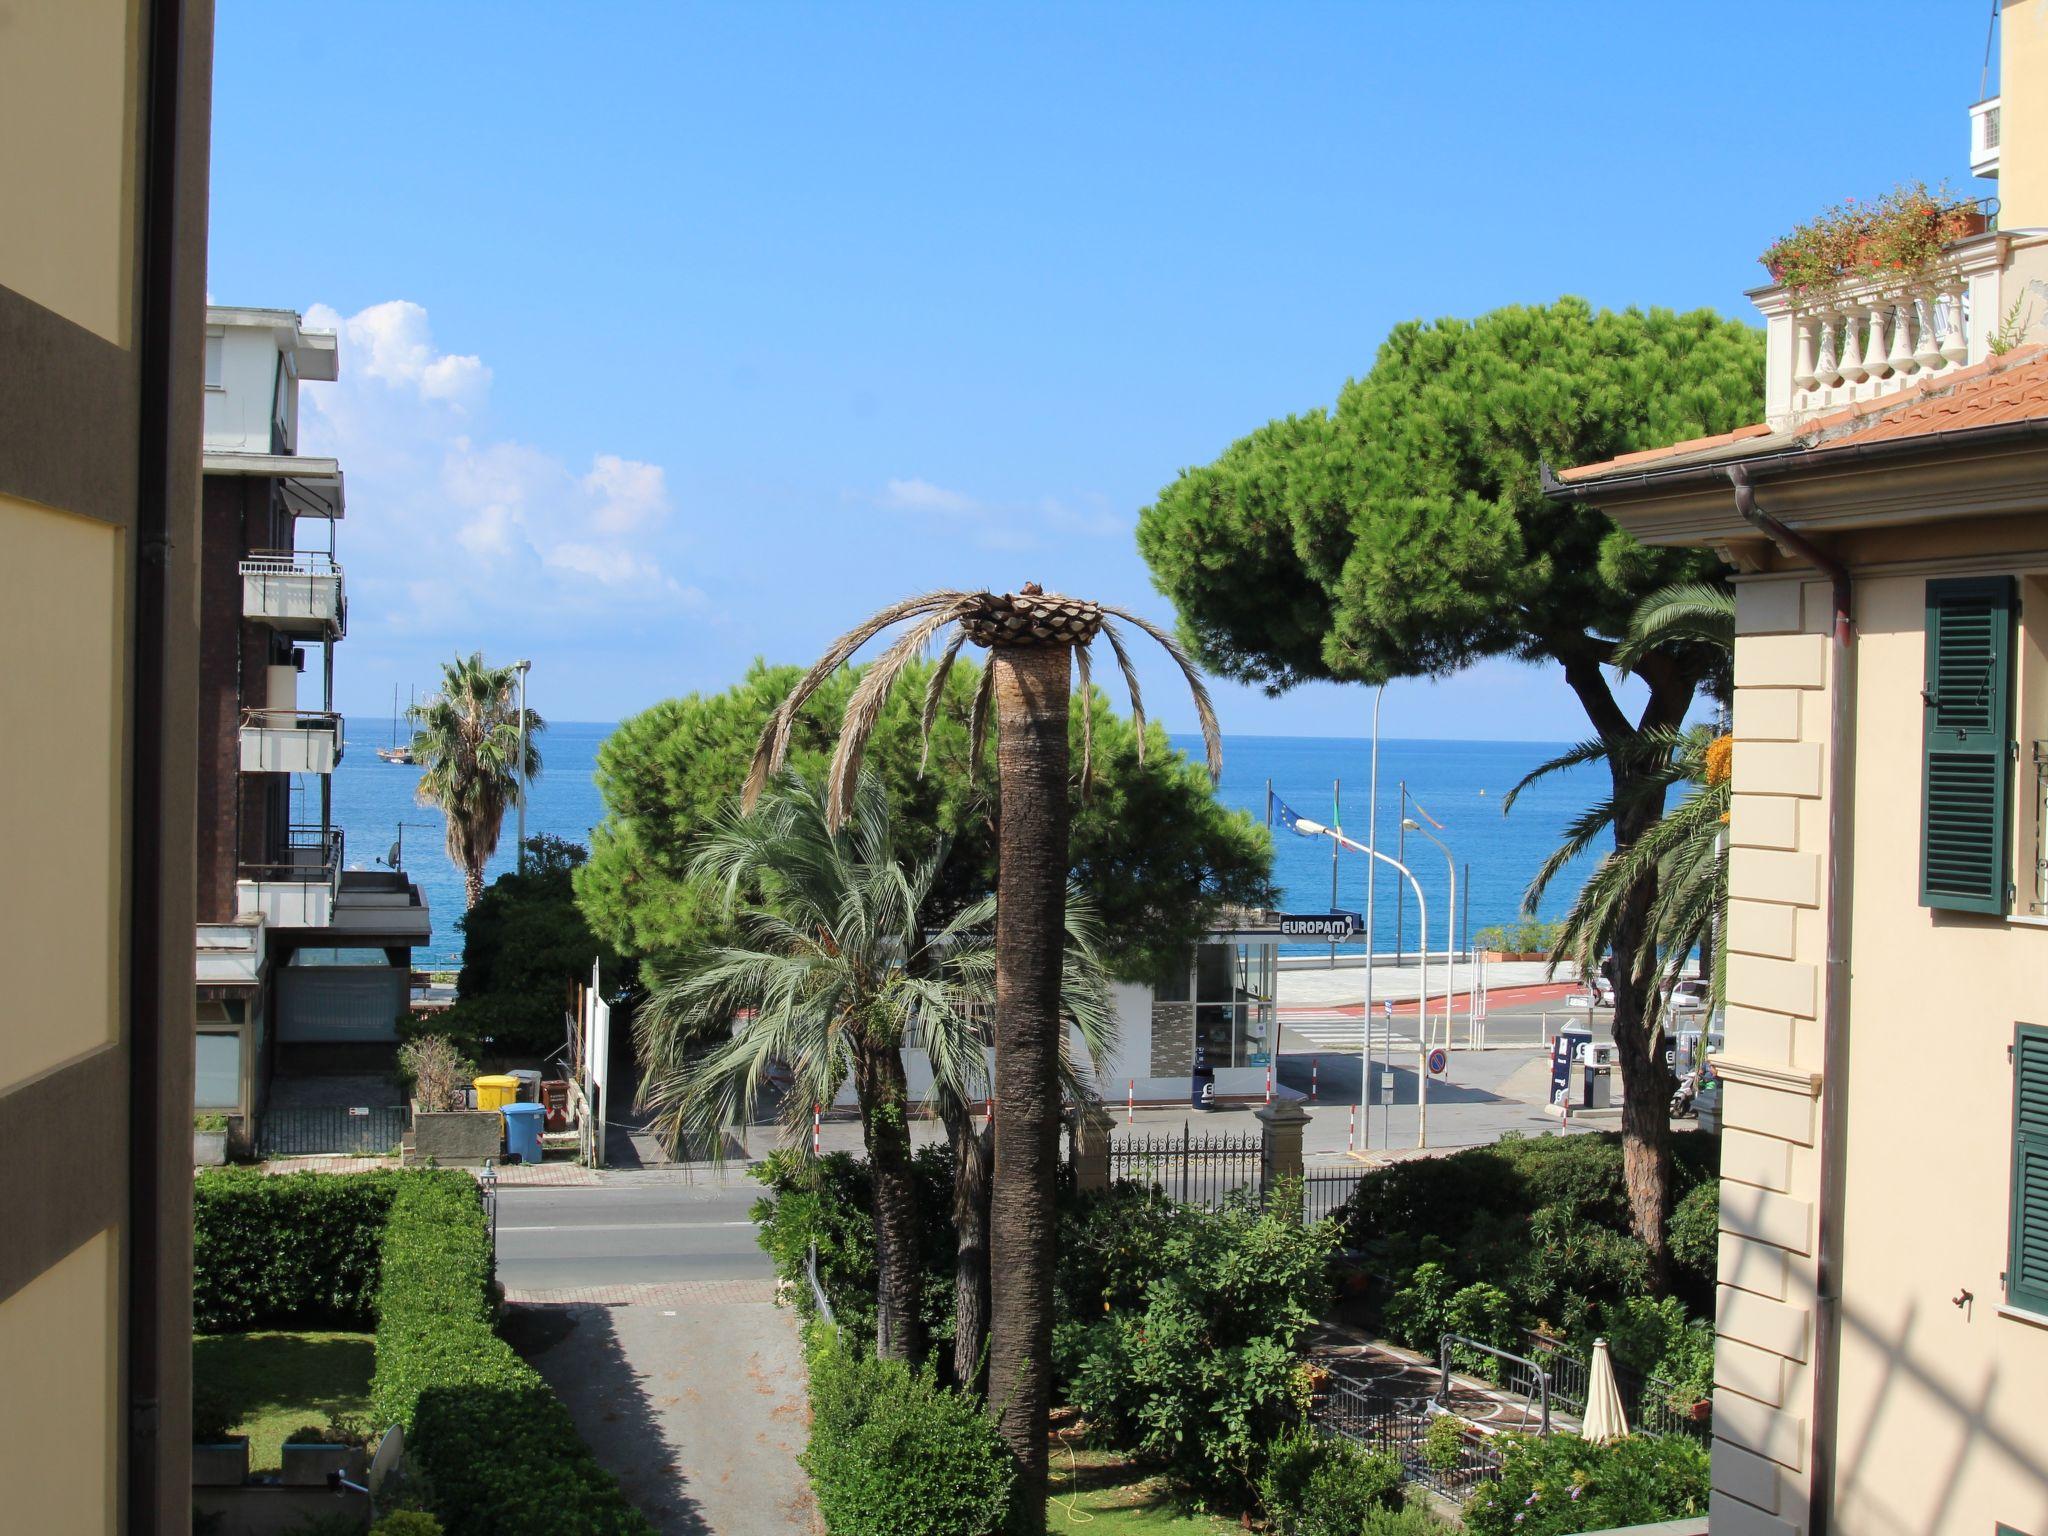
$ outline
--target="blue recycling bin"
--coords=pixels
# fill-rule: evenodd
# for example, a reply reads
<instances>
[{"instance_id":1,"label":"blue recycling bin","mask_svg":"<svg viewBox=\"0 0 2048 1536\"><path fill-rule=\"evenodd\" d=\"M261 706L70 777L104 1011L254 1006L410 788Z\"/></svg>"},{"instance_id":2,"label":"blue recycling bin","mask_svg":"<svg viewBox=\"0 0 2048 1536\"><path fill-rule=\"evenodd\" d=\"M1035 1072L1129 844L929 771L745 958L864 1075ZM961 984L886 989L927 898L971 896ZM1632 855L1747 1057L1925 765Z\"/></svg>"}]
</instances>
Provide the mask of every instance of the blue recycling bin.
<instances>
[{"instance_id":1,"label":"blue recycling bin","mask_svg":"<svg viewBox=\"0 0 2048 1536\"><path fill-rule=\"evenodd\" d=\"M538 1103L514 1102L501 1107L500 1112L505 1121L508 1158L537 1165L544 1158L541 1139L545 1107Z\"/></svg>"}]
</instances>

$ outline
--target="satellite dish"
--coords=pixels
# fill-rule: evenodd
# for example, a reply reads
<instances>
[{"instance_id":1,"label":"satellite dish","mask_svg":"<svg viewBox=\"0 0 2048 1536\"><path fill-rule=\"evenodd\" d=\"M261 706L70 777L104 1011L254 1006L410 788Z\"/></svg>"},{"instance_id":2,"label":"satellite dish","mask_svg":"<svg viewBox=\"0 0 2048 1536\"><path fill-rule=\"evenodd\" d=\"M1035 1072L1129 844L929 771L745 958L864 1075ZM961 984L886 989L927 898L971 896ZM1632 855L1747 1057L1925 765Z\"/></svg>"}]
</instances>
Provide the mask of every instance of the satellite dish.
<instances>
[{"instance_id":1,"label":"satellite dish","mask_svg":"<svg viewBox=\"0 0 2048 1536\"><path fill-rule=\"evenodd\" d=\"M371 1460L366 1477L366 1484L373 1498L384 1484L398 1468L403 1456L403 1434L399 1425L394 1424L383 1435Z\"/></svg>"},{"instance_id":2,"label":"satellite dish","mask_svg":"<svg viewBox=\"0 0 2048 1536\"><path fill-rule=\"evenodd\" d=\"M401 855L401 842L395 841L390 847L385 860L387 866L395 870L399 868Z\"/></svg>"}]
</instances>

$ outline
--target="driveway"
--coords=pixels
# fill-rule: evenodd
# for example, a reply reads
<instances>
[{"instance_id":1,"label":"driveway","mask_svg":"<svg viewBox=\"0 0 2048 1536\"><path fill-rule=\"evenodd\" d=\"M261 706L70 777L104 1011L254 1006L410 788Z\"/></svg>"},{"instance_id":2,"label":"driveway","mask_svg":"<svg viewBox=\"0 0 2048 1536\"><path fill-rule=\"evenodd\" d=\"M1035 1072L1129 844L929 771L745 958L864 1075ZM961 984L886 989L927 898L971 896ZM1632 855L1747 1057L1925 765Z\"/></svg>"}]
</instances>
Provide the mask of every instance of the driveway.
<instances>
[{"instance_id":1,"label":"driveway","mask_svg":"<svg viewBox=\"0 0 2048 1536\"><path fill-rule=\"evenodd\" d=\"M506 1333L560 1395L594 1453L665 1536L811 1536L818 1528L806 1480L795 1460L806 1439L808 1415L796 1318L774 1303L775 1279L745 1214L759 1187L739 1178L682 1180L670 1174L610 1174L595 1188L502 1189L499 1210L499 1273L513 1306Z\"/></svg>"}]
</instances>

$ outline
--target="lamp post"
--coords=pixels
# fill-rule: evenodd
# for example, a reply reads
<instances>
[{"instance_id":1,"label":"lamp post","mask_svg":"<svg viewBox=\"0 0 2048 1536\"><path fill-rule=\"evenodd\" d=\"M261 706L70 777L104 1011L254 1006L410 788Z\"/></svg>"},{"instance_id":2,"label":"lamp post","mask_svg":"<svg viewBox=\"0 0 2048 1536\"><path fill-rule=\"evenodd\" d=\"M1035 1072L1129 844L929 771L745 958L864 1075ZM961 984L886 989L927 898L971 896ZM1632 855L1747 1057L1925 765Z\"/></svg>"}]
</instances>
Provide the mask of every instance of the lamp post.
<instances>
[{"instance_id":1,"label":"lamp post","mask_svg":"<svg viewBox=\"0 0 2048 1536\"><path fill-rule=\"evenodd\" d=\"M1451 922L1447 919L1446 992L1444 1013L1446 1050L1451 1046L1453 1001L1455 966L1455 933ZM1437 845L1444 854L1449 875L1449 914L1455 915L1457 908L1457 880L1455 864L1450 851L1444 841L1412 818L1404 818L1402 824L1404 829L1415 831Z\"/></svg>"},{"instance_id":2,"label":"lamp post","mask_svg":"<svg viewBox=\"0 0 2048 1536\"><path fill-rule=\"evenodd\" d=\"M517 676L517 765L518 773L516 870L523 875L526 855L527 750L526 745L526 682L531 663L530 659L521 659L514 663Z\"/></svg>"},{"instance_id":3,"label":"lamp post","mask_svg":"<svg viewBox=\"0 0 2048 1536\"><path fill-rule=\"evenodd\" d=\"M1373 1058L1371 1036L1374 1026L1374 963L1375 959L1374 910L1377 864L1376 858L1369 858L1366 914L1364 1011L1361 1045L1361 1098L1364 1102L1364 1146L1371 1146L1371 1110L1369 1088ZM1369 852L1377 854L1377 781L1381 706L1386 686L1383 681L1375 690L1372 719L1372 740L1367 843Z\"/></svg>"}]
</instances>

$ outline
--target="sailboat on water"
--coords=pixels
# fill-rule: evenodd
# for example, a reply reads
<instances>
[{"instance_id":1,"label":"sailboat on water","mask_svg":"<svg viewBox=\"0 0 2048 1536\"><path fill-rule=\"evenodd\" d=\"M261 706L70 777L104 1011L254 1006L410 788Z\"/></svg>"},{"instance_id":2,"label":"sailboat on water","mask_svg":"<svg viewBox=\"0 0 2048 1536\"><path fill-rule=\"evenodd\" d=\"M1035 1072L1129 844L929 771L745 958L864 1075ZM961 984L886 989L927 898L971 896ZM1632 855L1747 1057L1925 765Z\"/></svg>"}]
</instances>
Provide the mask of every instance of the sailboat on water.
<instances>
[{"instance_id":1,"label":"sailboat on water","mask_svg":"<svg viewBox=\"0 0 2048 1536\"><path fill-rule=\"evenodd\" d=\"M414 764L414 754L409 738L402 744L399 738L399 719L397 685L394 685L394 695L391 745L376 748L376 755L382 760L393 764L410 765ZM411 709L409 702L406 718L410 719Z\"/></svg>"}]
</instances>

